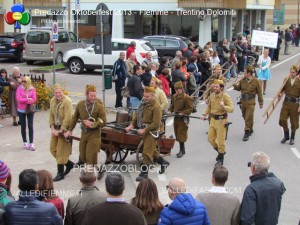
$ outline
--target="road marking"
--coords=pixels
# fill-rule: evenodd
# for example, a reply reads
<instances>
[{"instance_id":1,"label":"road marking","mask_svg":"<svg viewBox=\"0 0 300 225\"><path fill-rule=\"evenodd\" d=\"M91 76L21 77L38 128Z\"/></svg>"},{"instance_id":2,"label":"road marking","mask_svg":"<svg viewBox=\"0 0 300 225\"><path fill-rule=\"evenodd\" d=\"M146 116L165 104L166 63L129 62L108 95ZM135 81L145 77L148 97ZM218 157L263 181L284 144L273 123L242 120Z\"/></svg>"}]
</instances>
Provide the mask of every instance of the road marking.
<instances>
[{"instance_id":1,"label":"road marking","mask_svg":"<svg viewBox=\"0 0 300 225\"><path fill-rule=\"evenodd\" d=\"M167 181L167 176L164 174L158 174L158 180L161 181Z\"/></svg>"},{"instance_id":2,"label":"road marking","mask_svg":"<svg viewBox=\"0 0 300 225\"><path fill-rule=\"evenodd\" d=\"M291 148L292 151L298 159L300 159L300 155L299 151L295 148Z\"/></svg>"},{"instance_id":3,"label":"road marking","mask_svg":"<svg viewBox=\"0 0 300 225\"><path fill-rule=\"evenodd\" d=\"M233 90L235 88L231 87L230 88L226 90L228 92Z\"/></svg>"},{"instance_id":4,"label":"road marking","mask_svg":"<svg viewBox=\"0 0 300 225\"><path fill-rule=\"evenodd\" d=\"M199 103L201 104L199 105L204 105L205 103L205 101L203 101Z\"/></svg>"},{"instance_id":5,"label":"road marking","mask_svg":"<svg viewBox=\"0 0 300 225\"><path fill-rule=\"evenodd\" d=\"M300 53L299 53L295 55L277 64L272 67L271 68L271 69L275 68L280 65L298 56L299 54L300 56Z\"/></svg>"}]
</instances>

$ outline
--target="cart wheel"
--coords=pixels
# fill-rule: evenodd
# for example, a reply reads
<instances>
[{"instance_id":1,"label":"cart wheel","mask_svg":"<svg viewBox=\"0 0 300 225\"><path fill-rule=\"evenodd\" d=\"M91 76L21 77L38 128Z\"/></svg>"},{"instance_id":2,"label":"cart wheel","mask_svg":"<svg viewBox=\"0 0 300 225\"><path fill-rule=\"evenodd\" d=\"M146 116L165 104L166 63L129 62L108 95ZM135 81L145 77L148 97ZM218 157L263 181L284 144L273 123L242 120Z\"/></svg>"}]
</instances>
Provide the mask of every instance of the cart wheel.
<instances>
[{"instance_id":1,"label":"cart wheel","mask_svg":"<svg viewBox=\"0 0 300 225\"><path fill-rule=\"evenodd\" d=\"M115 152L112 155L112 162L115 163L119 164L120 163L124 161L127 156L129 151L127 149L123 149L117 148Z\"/></svg>"},{"instance_id":2,"label":"cart wheel","mask_svg":"<svg viewBox=\"0 0 300 225\"><path fill-rule=\"evenodd\" d=\"M138 146L136 152L136 159L139 164L142 165L143 161L143 154L142 156L143 148L143 141L141 141ZM158 141L156 144L156 148L159 152L160 154L160 148L158 144Z\"/></svg>"}]
</instances>

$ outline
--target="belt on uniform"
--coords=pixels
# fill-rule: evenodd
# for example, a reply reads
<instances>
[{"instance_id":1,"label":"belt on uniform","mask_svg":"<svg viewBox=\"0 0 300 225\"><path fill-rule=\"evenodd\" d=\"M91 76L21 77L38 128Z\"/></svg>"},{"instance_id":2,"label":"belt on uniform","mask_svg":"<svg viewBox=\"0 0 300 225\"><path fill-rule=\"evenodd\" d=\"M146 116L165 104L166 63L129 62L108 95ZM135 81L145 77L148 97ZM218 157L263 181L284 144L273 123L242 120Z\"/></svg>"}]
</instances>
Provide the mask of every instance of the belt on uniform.
<instances>
[{"instance_id":1,"label":"belt on uniform","mask_svg":"<svg viewBox=\"0 0 300 225\"><path fill-rule=\"evenodd\" d=\"M286 96L285 99L286 102L295 103L299 103L299 98L297 98Z\"/></svg>"},{"instance_id":2,"label":"belt on uniform","mask_svg":"<svg viewBox=\"0 0 300 225\"><path fill-rule=\"evenodd\" d=\"M215 119L216 120L218 120L227 119L228 115L226 114L221 115L211 114L211 117Z\"/></svg>"},{"instance_id":3,"label":"belt on uniform","mask_svg":"<svg viewBox=\"0 0 300 225\"><path fill-rule=\"evenodd\" d=\"M248 93L244 93L244 95L242 92L241 96L241 100L246 100L255 99L255 94Z\"/></svg>"},{"instance_id":4,"label":"belt on uniform","mask_svg":"<svg viewBox=\"0 0 300 225\"><path fill-rule=\"evenodd\" d=\"M54 125L54 129L56 130L60 130L61 129L61 125Z\"/></svg>"},{"instance_id":5,"label":"belt on uniform","mask_svg":"<svg viewBox=\"0 0 300 225\"><path fill-rule=\"evenodd\" d=\"M97 131L100 129L98 128L81 128L83 133L90 132Z\"/></svg>"}]
</instances>

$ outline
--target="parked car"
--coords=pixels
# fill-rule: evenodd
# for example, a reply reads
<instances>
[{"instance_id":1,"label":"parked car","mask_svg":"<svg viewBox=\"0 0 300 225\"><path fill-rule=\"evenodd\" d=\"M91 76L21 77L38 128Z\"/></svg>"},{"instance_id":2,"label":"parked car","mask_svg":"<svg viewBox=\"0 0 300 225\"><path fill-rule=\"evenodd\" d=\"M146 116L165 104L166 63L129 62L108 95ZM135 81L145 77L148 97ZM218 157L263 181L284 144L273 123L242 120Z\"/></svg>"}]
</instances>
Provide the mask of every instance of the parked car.
<instances>
[{"instance_id":1,"label":"parked car","mask_svg":"<svg viewBox=\"0 0 300 225\"><path fill-rule=\"evenodd\" d=\"M25 33L7 33L5 34L0 34L0 58L10 58L15 59L19 62L23 62L23 44Z\"/></svg>"},{"instance_id":2,"label":"parked car","mask_svg":"<svg viewBox=\"0 0 300 225\"><path fill-rule=\"evenodd\" d=\"M58 41L53 42L52 27L48 27L44 28L33 28L26 33L23 50L23 57L27 64L32 64L36 61L53 61L53 55L55 56L55 60L56 64L62 63L63 55L66 51L73 49L85 47L85 44L79 40L78 47L77 44L77 37L74 33L67 30L59 28L58 31Z\"/></svg>"},{"instance_id":3,"label":"parked car","mask_svg":"<svg viewBox=\"0 0 300 225\"><path fill-rule=\"evenodd\" d=\"M188 39L188 38L180 36L170 35L156 35L152 36L146 36L141 39L148 41L149 41L152 46L157 50L159 58L160 60L163 56L169 59L169 62L171 62L175 56L176 55L176 51L180 50L180 51L184 52L188 49L188 44L192 42Z\"/></svg>"},{"instance_id":4,"label":"parked car","mask_svg":"<svg viewBox=\"0 0 300 225\"><path fill-rule=\"evenodd\" d=\"M92 71L96 69L102 69L102 54L95 54L94 45L92 45L84 49L76 49L68 51L64 54L63 59L63 64L68 67L71 73L76 74L80 74L85 69L88 71ZM112 38L112 54L108 55L108 54L104 55L104 60L105 68L112 68L114 63L119 57L120 52L126 52L127 49L131 41L136 41L136 47L135 51L138 62L142 63L145 59L147 51L152 53L152 57L154 61L158 62L158 57L157 52L152 45L148 42L144 40L140 40L117 38Z\"/></svg>"}]
</instances>

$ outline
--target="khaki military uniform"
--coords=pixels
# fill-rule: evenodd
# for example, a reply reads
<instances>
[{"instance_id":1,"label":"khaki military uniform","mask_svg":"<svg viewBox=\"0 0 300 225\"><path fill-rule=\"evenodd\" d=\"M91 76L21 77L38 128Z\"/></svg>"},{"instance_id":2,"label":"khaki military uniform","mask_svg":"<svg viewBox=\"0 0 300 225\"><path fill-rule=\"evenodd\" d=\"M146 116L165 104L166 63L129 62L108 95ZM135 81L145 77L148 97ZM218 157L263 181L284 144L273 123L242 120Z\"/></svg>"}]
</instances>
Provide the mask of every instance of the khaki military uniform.
<instances>
[{"instance_id":1,"label":"khaki military uniform","mask_svg":"<svg viewBox=\"0 0 300 225\"><path fill-rule=\"evenodd\" d=\"M211 119L210 120L210 124L208 134L208 140L213 147L213 148L218 149L219 153L225 153L225 146L226 128L225 126L227 122L227 113L232 113L234 110L232 101L229 95L223 92L218 93L220 94L212 93L210 96L208 104L206 109L203 115L205 116L209 115ZM220 104L223 100L225 107L223 108Z\"/></svg>"},{"instance_id":2,"label":"khaki military uniform","mask_svg":"<svg viewBox=\"0 0 300 225\"><path fill-rule=\"evenodd\" d=\"M69 130L72 131L75 127L78 120L89 120L89 113L95 120L93 128L84 128L83 122L81 125L82 132L81 135L81 139L79 145L79 149L80 155L79 157L82 162L89 164L97 164L98 152L100 148L101 142L101 128L106 125L106 114L105 107L101 100L97 99L94 103L94 108L92 111L93 104L87 104L87 110L86 107L86 100L82 100L77 104L70 126Z\"/></svg>"},{"instance_id":3,"label":"khaki military uniform","mask_svg":"<svg viewBox=\"0 0 300 225\"><path fill-rule=\"evenodd\" d=\"M143 129L143 126L146 126L144 135L143 136L143 164L147 164L148 165L152 163L153 159L157 159L159 157L159 153L156 149L156 144L157 140L152 136L150 132L153 131L158 131L160 127L162 116L162 112L161 107L157 100L154 100L148 103L142 103L139 109L134 115L131 123L133 126L137 126L139 129Z\"/></svg>"},{"instance_id":4,"label":"khaki military uniform","mask_svg":"<svg viewBox=\"0 0 300 225\"><path fill-rule=\"evenodd\" d=\"M71 121L72 117L73 108L71 99L67 96L63 96L61 101L59 101L54 97L50 100L50 105L49 124L51 128L52 124L56 130L61 130L65 132L69 129L69 125ZM66 140L63 135L58 135L60 136L51 136L50 143L50 151L56 160L58 165L59 164L64 165L68 162L72 147L70 142L66 141Z\"/></svg>"},{"instance_id":5,"label":"khaki military uniform","mask_svg":"<svg viewBox=\"0 0 300 225\"><path fill-rule=\"evenodd\" d=\"M251 132L253 129L253 123L255 104L256 104L255 100L256 94L258 95L258 99L259 105L263 105L263 98L262 91L259 80L256 78L249 79L245 78L243 78L239 83L234 85L234 89L238 91L241 91L241 108L243 117L245 121L245 131L247 131Z\"/></svg>"},{"instance_id":6,"label":"khaki military uniform","mask_svg":"<svg viewBox=\"0 0 300 225\"><path fill-rule=\"evenodd\" d=\"M174 94L172 97L172 101L169 110L171 112L179 113L187 116L191 114L193 110L193 98L184 93L180 93L182 94ZM174 121L174 129L176 140L176 141L181 142L186 142L188 137L188 127L187 123L189 119L183 116L175 116Z\"/></svg>"},{"instance_id":7,"label":"khaki military uniform","mask_svg":"<svg viewBox=\"0 0 300 225\"><path fill-rule=\"evenodd\" d=\"M292 86L291 79L292 78L287 78L290 80L288 80L283 88L283 92L285 93L285 98L281 109L279 123L280 126L283 127L284 131L288 131L288 125L287 121L289 117L290 118L291 126L291 132L294 134L299 127L299 116L298 111L297 111L300 106L299 107L300 87L300 78L296 77L294 82Z\"/></svg>"}]
</instances>

